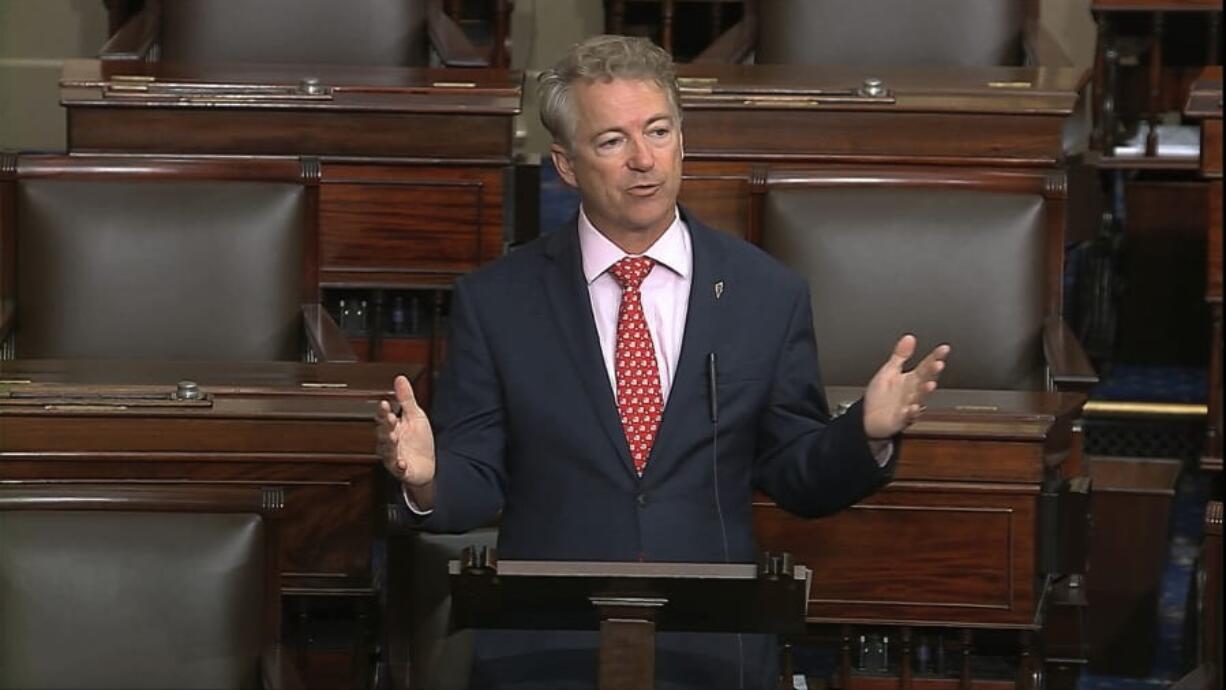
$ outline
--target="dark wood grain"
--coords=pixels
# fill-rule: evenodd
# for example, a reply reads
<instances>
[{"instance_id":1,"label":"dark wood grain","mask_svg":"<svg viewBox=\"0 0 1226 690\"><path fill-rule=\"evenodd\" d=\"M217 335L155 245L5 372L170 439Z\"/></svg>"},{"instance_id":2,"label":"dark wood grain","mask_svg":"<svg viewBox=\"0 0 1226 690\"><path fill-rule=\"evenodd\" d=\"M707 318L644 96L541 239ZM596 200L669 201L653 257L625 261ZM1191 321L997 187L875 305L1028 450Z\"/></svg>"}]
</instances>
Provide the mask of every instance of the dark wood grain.
<instances>
[{"instance_id":1,"label":"dark wood grain","mask_svg":"<svg viewBox=\"0 0 1226 690\"><path fill-rule=\"evenodd\" d=\"M742 162L712 162L689 159L684 163L683 178L679 200L681 204L698 215L701 220L710 226L742 238L746 237L749 212L749 176L750 164Z\"/></svg>"},{"instance_id":2,"label":"dark wood grain","mask_svg":"<svg viewBox=\"0 0 1226 690\"><path fill-rule=\"evenodd\" d=\"M873 111L731 110L686 110L684 126L687 157L697 160L762 160L785 161L820 160L836 163L865 163L891 161L925 163L1004 165L1052 165L1062 159L1060 144L1061 118L1026 118L1000 114Z\"/></svg>"},{"instance_id":3,"label":"dark wood grain","mask_svg":"<svg viewBox=\"0 0 1226 690\"><path fill-rule=\"evenodd\" d=\"M1222 200L1223 184L1221 179L1210 183L1207 190L1208 196L1207 271L1206 299L1220 302L1222 298L1222 253L1223 249L1222 236L1223 211Z\"/></svg>"},{"instance_id":4,"label":"dark wood grain","mask_svg":"<svg viewBox=\"0 0 1226 690\"><path fill-rule=\"evenodd\" d=\"M1064 473L1063 464L1076 454L1078 439L1071 431L1085 397L1074 393L942 390L936 392L924 417L903 434L893 482L848 510L820 520L804 520L787 514L761 494L754 499L755 520L761 549L791 552L796 561L815 570L807 615L811 622L986 627L1033 629L1039 627L1040 575L1037 555L1051 535L1039 534L1040 487ZM832 405L842 405L860 397L854 388L829 388L826 394Z\"/></svg>"},{"instance_id":5,"label":"dark wood grain","mask_svg":"<svg viewBox=\"0 0 1226 690\"><path fill-rule=\"evenodd\" d=\"M114 152L177 154L204 154L362 156L378 151L383 156L439 160L454 159L509 163L511 132L509 118L503 115L437 114L370 112L323 113L292 110L271 112L217 108L174 111L155 109L78 107L68 109L68 139L70 151L95 153Z\"/></svg>"},{"instance_id":6,"label":"dark wood grain","mask_svg":"<svg viewBox=\"0 0 1226 690\"><path fill-rule=\"evenodd\" d=\"M307 380L292 380L293 369L311 365L212 364L212 370L195 370L208 397L207 406L123 409L115 406L47 408L39 403L38 394L72 388L74 379L93 380L89 392L107 388L95 381L122 378L126 370L136 382L176 375L177 363L159 363L140 374L146 363L97 363L93 369L76 362L57 367L48 360L27 365L19 361L0 365L0 379L35 381L5 384L8 396L20 389L29 405L0 405L0 479L60 483L104 482L118 486L279 486L285 490L286 510L281 542L282 586L310 585L340 588L370 585L372 548L384 516L378 482L383 472L374 451L374 402L387 395L395 365L330 365ZM133 390L130 383L111 385L116 390ZM303 387L318 381L328 388ZM377 386L360 387L375 378Z\"/></svg>"},{"instance_id":7,"label":"dark wood grain","mask_svg":"<svg viewBox=\"0 0 1226 690\"><path fill-rule=\"evenodd\" d=\"M1201 159L1201 173L1208 177L1221 177L1223 172L1223 136L1222 121L1220 117L1203 121L1202 126Z\"/></svg>"},{"instance_id":8,"label":"dark wood grain","mask_svg":"<svg viewBox=\"0 0 1226 690\"><path fill-rule=\"evenodd\" d=\"M814 570L807 613L811 621L832 622L840 620L915 621L950 624L988 624L1031 628L1036 624L1037 602L1034 586L1035 488L1024 485L945 486L898 481L850 509L811 525L766 503L755 504L755 519L761 544L766 550L791 552L796 560Z\"/></svg>"},{"instance_id":9,"label":"dark wood grain","mask_svg":"<svg viewBox=\"0 0 1226 690\"><path fill-rule=\"evenodd\" d=\"M321 278L325 283L354 281L334 278L337 274L374 273L380 277L367 280L368 284L381 284L390 275L400 274L399 284L412 283L426 274L457 276L495 258L502 254L504 171L495 167L462 169L413 166L362 166L325 164L321 189Z\"/></svg>"}]
</instances>

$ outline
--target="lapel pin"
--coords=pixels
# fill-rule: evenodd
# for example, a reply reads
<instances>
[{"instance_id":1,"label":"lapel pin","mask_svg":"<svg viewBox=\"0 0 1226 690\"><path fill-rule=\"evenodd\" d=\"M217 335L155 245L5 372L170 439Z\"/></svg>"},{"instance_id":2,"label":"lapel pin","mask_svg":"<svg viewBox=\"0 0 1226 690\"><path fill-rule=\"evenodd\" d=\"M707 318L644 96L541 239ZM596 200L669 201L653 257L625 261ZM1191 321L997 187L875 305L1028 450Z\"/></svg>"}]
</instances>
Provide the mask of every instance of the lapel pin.
<instances>
[{"instance_id":1,"label":"lapel pin","mask_svg":"<svg viewBox=\"0 0 1226 690\"><path fill-rule=\"evenodd\" d=\"M724 290L724 281L719 281L714 284L714 293L717 300L721 298Z\"/></svg>"}]
</instances>

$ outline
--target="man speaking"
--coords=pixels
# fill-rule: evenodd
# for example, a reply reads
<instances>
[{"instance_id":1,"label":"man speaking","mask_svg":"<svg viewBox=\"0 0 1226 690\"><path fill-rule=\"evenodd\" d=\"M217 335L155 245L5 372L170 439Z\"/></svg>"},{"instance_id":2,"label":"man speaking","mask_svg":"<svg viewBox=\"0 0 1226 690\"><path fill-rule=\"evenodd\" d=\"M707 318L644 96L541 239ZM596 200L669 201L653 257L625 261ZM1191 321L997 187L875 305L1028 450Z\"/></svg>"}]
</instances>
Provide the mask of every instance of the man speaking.
<instances>
[{"instance_id":1,"label":"man speaking","mask_svg":"<svg viewBox=\"0 0 1226 690\"><path fill-rule=\"evenodd\" d=\"M751 513L751 492L761 489L787 510L806 517L832 513L865 497L889 479L897 435L921 414L925 397L934 390L950 348L939 345L908 373L903 366L915 354L915 338L901 337L857 404L832 421L823 390L805 281L750 244L707 227L677 205L683 155L680 98L670 55L644 39L600 35L583 42L540 78L541 117L554 139L550 154L563 181L579 190L582 205L574 222L459 280L452 299L450 345L429 419L403 376L394 381L400 414L385 402L377 414L380 449L385 466L403 485L408 507L424 530L456 532L483 526L501 512L498 552L506 559L692 562L754 562L757 556ZM475 688L592 688L595 680L597 636L593 633L480 631L477 637L472 683ZM657 639L657 688L774 688L773 641L762 635L660 633Z\"/></svg>"}]
</instances>

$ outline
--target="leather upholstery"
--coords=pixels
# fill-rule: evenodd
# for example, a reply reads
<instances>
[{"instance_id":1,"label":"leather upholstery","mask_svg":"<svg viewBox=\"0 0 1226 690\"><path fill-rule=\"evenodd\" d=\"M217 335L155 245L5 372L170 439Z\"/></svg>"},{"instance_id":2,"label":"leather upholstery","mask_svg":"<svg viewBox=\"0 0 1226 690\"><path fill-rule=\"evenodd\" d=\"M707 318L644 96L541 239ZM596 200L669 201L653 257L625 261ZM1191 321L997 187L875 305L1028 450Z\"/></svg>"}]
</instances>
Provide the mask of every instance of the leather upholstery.
<instances>
[{"instance_id":1,"label":"leather upholstery","mask_svg":"<svg viewBox=\"0 0 1226 690\"><path fill-rule=\"evenodd\" d=\"M981 66L1021 64L1023 54L1024 7L1020 0L802 0L760 0L757 60L760 64L893 65L940 65Z\"/></svg>"},{"instance_id":2,"label":"leather upholstery","mask_svg":"<svg viewBox=\"0 0 1226 690\"><path fill-rule=\"evenodd\" d=\"M265 526L260 515L239 513L174 513L42 510L38 511L0 511L0 675L0 688L25 690L91 688L247 688L256 686L264 633L260 624L265 594Z\"/></svg>"},{"instance_id":3,"label":"leather upholstery","mask_svg":"<svg viewBox=\"0 0 1226 690\"><path fill-rule=\"evenodd\" d=\"M411 593L412 619L410 633L410 687L422 687L434 690L462 690L468 687L473 653L473 632L469 630L450 631L450 581L447 572L448 561L459 558L464 547L495 547L497 542L497 527L488 527L461 534L433 534L415 531L411 535L413 572Z\"/></svg>"},{"instance_id":4,"label":"leather upholstery","mask_svg":"<svg viewBox=\"0 0 1226 690\"><path fill-rule=\"evenodd\" d=\"M280 183L197 181L76 181L37 179L20 181L17 188L17 355L25 358L136 357L183 359L296 360L301 357L301 303L305 193L301 186Z\"/></svg>"},{"instance_id":5,"label":"leather upholstery","mask_svg":"<svg viewBox=\"0 0 1226 690\"><path fill-rule=\"evenodd\" d=\"M199 62L279 62L414 66L427 65L426 0L363 0L359 2L330 0L163 0L162 5L161 60L166 61Z\"/></svg>"},{"instance_id":6,"label":"leather upholstery","mask_svg":"<svg viewBox=\"0 0 1226 690\"><path fill-rule=\"evenodd\" d=\"M1042 389L1046 383L1041 336L1045 310L1045 261L1044 202L1041 196L963 190L821 187L772 189L765 198L761 246L808 278L822 373L827 385L863 386L877 370L904 328L916 334L923 352L941 342L952 343L951 367L942 375L942 387L990 389Z\"/></svg>"}]
</instances>

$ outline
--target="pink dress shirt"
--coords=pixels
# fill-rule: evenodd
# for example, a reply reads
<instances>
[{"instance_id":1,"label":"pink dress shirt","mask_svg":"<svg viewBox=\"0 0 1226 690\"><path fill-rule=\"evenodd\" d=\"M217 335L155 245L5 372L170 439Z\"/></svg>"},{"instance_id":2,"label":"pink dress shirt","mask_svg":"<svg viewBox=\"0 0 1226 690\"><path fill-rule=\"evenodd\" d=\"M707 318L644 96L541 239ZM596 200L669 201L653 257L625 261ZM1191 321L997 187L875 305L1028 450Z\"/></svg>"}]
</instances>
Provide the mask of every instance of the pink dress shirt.
<instances>
[{"instance_id":1,"label":"pink dress shirt","mask_svg":"<svg viewBox=\"0 0 1226 690\"><path fill-rule=\"evenodd\" d=\"M640 288L644 314L654 347L660 375L663 400L667 401L678 363L684 333L692 275L692 254L689 230L678 214L664 233L643 255L654 260L657 264L644 280ZM616 346L616 329L622 289L607 269L628 255L597 230L580 207L578 226L583 270L587 284L600 346L611 387L616 397L614 361Z\"/></svg>"}]
</instances>

